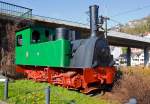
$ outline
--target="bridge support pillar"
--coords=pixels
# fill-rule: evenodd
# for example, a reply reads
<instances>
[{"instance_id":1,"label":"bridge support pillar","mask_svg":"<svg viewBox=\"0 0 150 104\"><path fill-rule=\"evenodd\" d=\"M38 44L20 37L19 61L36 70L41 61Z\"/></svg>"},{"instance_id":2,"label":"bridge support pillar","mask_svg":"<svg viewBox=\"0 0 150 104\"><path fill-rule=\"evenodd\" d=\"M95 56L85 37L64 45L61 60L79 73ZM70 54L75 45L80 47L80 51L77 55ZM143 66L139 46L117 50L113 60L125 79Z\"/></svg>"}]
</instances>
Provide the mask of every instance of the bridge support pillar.
<instances>
[{"instance_id":1,"label":"bridge support pillar","mask_svg":"<svg viewBox=\"0 0 150 104\"><path fill-rule=\"evenodd\" d=\"M127 49L127 66L131 66L131 48L129 46Z\"/></svg>"},{"instance_id":2,"label":"bridge support pillar","mask_svg":"<svg viewBox=\"0 0 150 104\"><path fill-rule=\"evenodd\" d=\"M149 51L148 47L144 47L144 66L147 67L148 67L149 61Z\"/></svg>"}]
</instances>

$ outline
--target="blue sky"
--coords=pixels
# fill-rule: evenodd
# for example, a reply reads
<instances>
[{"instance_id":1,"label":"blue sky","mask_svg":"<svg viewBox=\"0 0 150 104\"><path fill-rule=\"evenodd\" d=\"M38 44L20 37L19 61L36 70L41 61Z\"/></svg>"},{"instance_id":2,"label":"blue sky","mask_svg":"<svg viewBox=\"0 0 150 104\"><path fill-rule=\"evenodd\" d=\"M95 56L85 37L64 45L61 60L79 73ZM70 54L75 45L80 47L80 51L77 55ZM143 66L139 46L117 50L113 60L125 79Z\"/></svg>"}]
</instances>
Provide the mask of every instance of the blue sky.
<instances>
[{"instance_id":1,"label":"blue sky","mask_svg":"<svg viewBox=\"0 0 150 104\"><path fill-rule=\"evenodd\" d=\"M85 12L89 10L89 5L91 5L96 4L100 6L99 9L99 15L101 15L101 14L112 18L112 19L117 21L121 23L125 23L128 21L141 18L145 16L150 15L150 6L148 8L142 9L138 11L130 13L126 13L122 15L118 16L113 16L115 15L126 11L131 10L138 8L144 7L145 6L150 5L150 1L150 0L1 0L7 2L12 3L30 8L34 9L33 10L33 14L34 14L51 17L54 18L63 19L78 22L84 23L88 23L88 16ZM117 23L109 21L109 26L116 25Z\"/></svg>"}]
</instances>

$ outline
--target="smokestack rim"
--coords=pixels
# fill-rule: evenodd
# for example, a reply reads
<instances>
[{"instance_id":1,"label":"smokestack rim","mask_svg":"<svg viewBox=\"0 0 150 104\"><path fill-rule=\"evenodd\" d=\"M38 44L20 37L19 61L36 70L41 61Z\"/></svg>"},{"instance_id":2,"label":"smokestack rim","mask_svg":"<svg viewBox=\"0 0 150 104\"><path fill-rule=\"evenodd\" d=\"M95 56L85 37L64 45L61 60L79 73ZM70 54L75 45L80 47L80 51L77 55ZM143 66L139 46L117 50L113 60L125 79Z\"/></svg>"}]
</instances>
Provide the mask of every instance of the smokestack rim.
<instances>
[{"instance_id":1,"label":"smokestack rim","mask_svg":"<svg viewBox=\"0 0 150 104\"><path fill-rule=\"evenodd\" d=\"M96 5L92 5L88 7L90 8L95 7L99 8L99 6L95 4Z\"/></svg>"}]
</instances>

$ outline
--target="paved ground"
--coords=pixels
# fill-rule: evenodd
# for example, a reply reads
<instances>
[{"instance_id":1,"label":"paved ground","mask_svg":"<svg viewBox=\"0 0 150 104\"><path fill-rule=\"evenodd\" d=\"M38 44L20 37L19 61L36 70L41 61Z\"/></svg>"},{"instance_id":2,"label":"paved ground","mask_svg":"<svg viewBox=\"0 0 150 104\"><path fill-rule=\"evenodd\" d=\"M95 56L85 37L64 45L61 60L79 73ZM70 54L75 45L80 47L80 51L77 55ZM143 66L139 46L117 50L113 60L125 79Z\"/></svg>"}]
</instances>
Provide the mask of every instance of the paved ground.
<instances>
[{"instance_id":1,"label":"paved ground","mask_svg":"<svg viewBox=\"0 0 150 104\"><path fill-rule=\"evenodd\" d=\"M2 82L6 80L6 77L5 77L1 75L0 76L0 82Z\"/></svg>"},{"instance_id":2,"label":"paved ground","mask_svg":"<svg viewBox=\"0 0 150 104\"><path fill-rule=\"evenodd\" d=\"M0 101L0 104L8 104L6 102Z\"/></svg>"},{"instance_id":3,"label":"paved ground","mask_svg":"<svg viewBox=\"0 0 150 104\"><path fill-rule=\"evenodd\" d=\"M6 102L0 101L0 104L8 104ZM6 78L4 76L0 75L0 79Z\"/></svg>"},{"instance_id":4,"label":"paved ground","mask_svg":"<svg viewBox=\"0 0 150 104\"><path fill-rule=\"evenodd\" d=\"M5 77L0 74L0 79L5 78Z\"/></svg>"}]
</instances>

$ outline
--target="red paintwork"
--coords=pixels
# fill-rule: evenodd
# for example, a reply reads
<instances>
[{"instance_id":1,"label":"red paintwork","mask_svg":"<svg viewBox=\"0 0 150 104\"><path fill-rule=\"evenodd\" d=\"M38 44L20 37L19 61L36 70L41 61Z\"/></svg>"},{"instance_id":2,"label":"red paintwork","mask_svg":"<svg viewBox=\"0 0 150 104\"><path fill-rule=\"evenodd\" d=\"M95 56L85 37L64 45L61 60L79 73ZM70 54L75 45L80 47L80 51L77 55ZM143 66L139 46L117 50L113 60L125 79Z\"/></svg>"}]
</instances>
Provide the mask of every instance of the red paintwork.
<instances>
[{"instance_id":1,"label":"red paintwork","mask_svg":"<svg viewBox=\"0 0 150 104\"><path fill-rule=\"evenodd\" d=\"M16 69L17 72L22 72L26 74L28 79L33 79L37 81L47 81L52 84L57 85L63 86L63 87L71 89L77 89L82 90L82 92L86 93L92 90L97 88L102 84L112 84L116 71L114 67L99 67L92 69L94 68L77 69L71 68L54 68L36 67L29 67L17 66Z\"/></svg>"}]
</instances>

